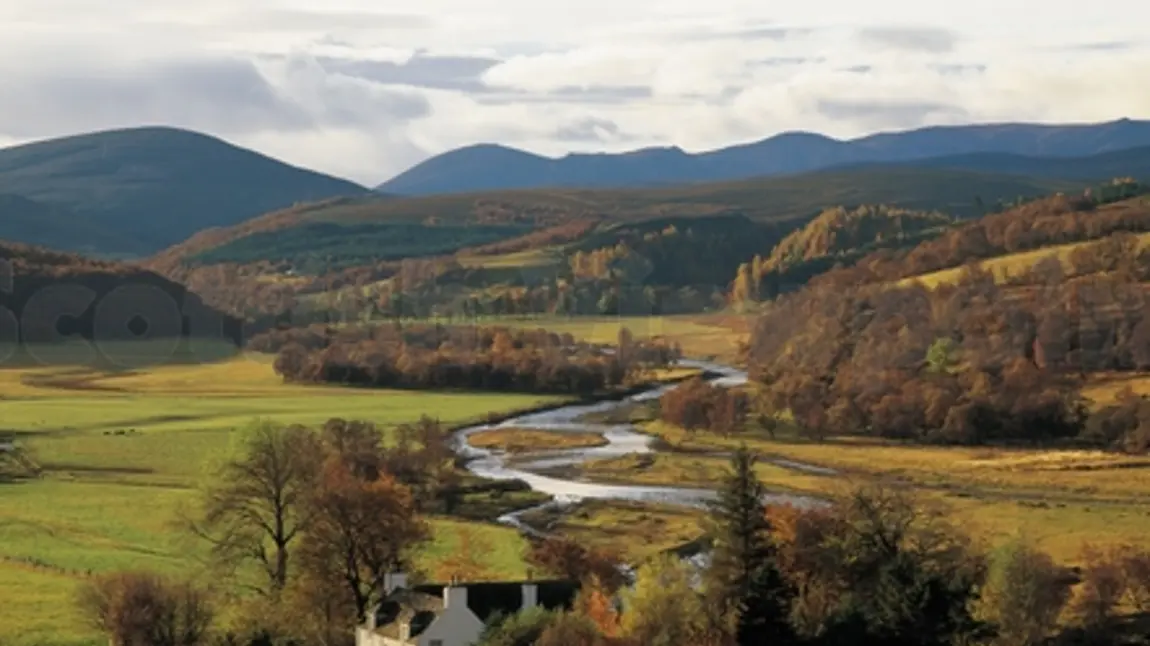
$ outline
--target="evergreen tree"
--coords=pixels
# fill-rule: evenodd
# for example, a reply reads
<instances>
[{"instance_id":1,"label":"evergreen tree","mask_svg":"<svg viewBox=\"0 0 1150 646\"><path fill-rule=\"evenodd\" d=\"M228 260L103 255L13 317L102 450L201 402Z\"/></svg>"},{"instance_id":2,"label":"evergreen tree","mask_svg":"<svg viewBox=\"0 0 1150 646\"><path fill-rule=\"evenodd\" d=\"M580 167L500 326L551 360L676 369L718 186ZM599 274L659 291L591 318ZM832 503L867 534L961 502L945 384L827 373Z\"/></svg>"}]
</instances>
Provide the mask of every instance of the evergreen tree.
<instances>
[{"instance_id":1,"label":"evergreen tree","mask_svg":"<svg viewBox=\"0 0 1150 646\"><path fill-rule=\"evenodd\" d=\"M711 564L706 576L706 591L712 608L718 611L732 629L739 646L783 643L792 636L787 619L790 594L777 566L775 548L764 500L767 491L754 473L755 457L743 445L732 456L731 470L711 507L709 516L714 543Z\"/></svg>"}]
</instances>

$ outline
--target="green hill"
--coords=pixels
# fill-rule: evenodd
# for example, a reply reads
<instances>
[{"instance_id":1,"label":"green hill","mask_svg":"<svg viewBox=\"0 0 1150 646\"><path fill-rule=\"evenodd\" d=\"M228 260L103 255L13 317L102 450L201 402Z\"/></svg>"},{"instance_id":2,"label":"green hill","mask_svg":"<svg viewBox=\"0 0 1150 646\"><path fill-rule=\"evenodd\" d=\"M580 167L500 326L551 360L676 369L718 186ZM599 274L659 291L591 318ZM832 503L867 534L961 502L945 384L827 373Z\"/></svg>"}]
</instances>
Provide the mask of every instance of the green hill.
<instances>
[{"instance_id":1,"label":"green hill","mask_svg":"<svg viewBox=\"0 0 1150 646\"><path fill-rule=\"evenodd\" d=\"M42 232L22 237L25 227L0 229L0 233L20 241L28 241L71 250L93 250L103 253L150 253L180 241L197 232L212 227L230 226L269 211L333 196L363 194L367 189L343 180L300 169L209 136L173 128L148 127L80 135L0 149L0 193L17 195L72 215L86 223L87 228L108 232L92 240L78 240L68 226L55 227L57 235Z\"/></svg>"},{"instance_id":2,"label":"green hill","mask_svg":"<svg viewBox=\"0 0 1150 646\"><path fill-rule=\"evenodd\" d=\"M19 195L0 194L0 239L13 240L35 245L54 246L98 255L101 250L131 248L133 241L106 228L93 225L62 208L40 203Z\"/></svg>"}]
</instances>

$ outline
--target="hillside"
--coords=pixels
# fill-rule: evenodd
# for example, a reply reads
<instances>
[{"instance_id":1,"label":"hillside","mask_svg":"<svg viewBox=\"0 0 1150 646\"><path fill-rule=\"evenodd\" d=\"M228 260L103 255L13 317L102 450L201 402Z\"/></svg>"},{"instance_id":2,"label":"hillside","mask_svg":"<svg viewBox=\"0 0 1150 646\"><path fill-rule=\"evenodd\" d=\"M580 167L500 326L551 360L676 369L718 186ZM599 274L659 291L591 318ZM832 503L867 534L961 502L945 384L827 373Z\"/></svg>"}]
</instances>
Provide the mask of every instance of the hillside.
<instances>
[{"instance_id":1,"label":"hillside","mask_svg":"<svg viewBox=\"0 0 1150 646\"><path fill-rule=\"evenodd\" d=\"M287 229L324 224L385 227L404 223L424 226L513 226L550 227L577 220L638 221L664 217L708 217L721 214L740 214L755 221L803 221L830 205L888 204L906 209L943 211L963 218L981 214L982 205L1080 187L1080 183L944 169L897 168L880 170L860 169L658 189L514 191L414 198L361 198L336 200L286 209L227 229L203 232L149 260L150 266L165 268L181 263L269 260L293 260L297 235L284 233ZM333 239L334 230L325 230L324 258L355 254L364 230L347 228L342 251ZM450 243L439 246L436 253L450 253ZM459 248L469 245L466 240L458 240ZM260 239L240 241L260 233ZM514 230L500 233L510 237Z\"/></svg>"},{"instance_id":2,"label":"hillside","mask_svg":"<svg viewBox=\"0 0 1150 646\"><path fill-rule=\"evenodd\" d=\"M909 162L861 165L870 169L906 167L925 168L939 168L1076 180L1096 182L1119 176L1129 176L1150 181L1150 145L1081 157L1041 157L1004 153L974 153L921 159ZM860 166L846 166L843 170Z\"/></svg>"},{"instance_id":3,"label":"hillside","mask_svg":"<svg viewBox=\"0 0 1150 646\"><path fill-rule=\"evenodd\" d=\"M793 174L858 164L898 162L975 154L992 154L985 160L977 155L950 162L953 168L990 172L1005 172L1099 180L1115 175L1111 169L1073 171L1073 175L1063 175L1066 169L1055 162L1048 170L1041 164L1014 163L1015 169L1004 171L1003 165L1011 165L993 154L1003 154L1033 157L1088 157L1150 144L1150 121L1122 120L1107 123L1051 125L1037 124L995 124L929 127L903 132L882 133L849 140L839 140L814 133L787 132L756 142L692 154L677 148L654 148L615 154L570 154L560 158L550 158L498 145L483 144L453 150L427 160L378 186L377 190L393 194L420 195L548 187L610 188L737 180L751 177Z\"/></svg>"},{"instance_id":4,"label":"hillside","mask_svg":"<svg viewBox=\"0 0 1150 646\"><path fill-rule=\"evenodd\" d=\"M174 339L192 337L210 343L184 348L184 360L194 360L201 351L217 356L221 345L234 345L240 338L239 321L205 305L199 297L181 285L150 271L125 263L93 260L71 254L20 244L0 243L0 315L20 322L19 339L24 347L41 348L61 343L74 334L93 341L105 358L116 358L117 341L151 340L157 343L132 349L135 360L155 352L172 356ZM39 351L32 351L37 358L43 358Z\"/></svg>"},{"instance_id":5,"label":"hillside","mask_svg":"<svg viewBox=\"0 0 1150 646\"><path fill-rule=\"evenodd\" d=\"M1053 441L1140 453L1150 450L1145 401L1127 394L1104 402L1087 402L1082 393L1104 375L1109 380L1133 379L1150 371L1150 320L1145 303L1150 294L1150 254L1144 240L1150 228L1150 201L1143 195L1148 189L1126 182L1109 195L1052 196L958 227L908 250L872 254L850 267L833 270L764 306L750 345L752 371L763 381L769 406L790 416L810 436L856 434L939 443L973 444ZM1032 251L1035 265L1015 267L1004 280L978 269L975 261ZM892 281L922 274L925 268L966 265L951 281L929 286L918 280Z\"/></svg>"},{"instance_id":6,"label":"hillside","mask_svg":"<svg viewBox=\"0 0 1150 646\"><path fill-rule=\"evenodd\" d=\"M134 242L105 227L94 226L62 208L46 205L18 195L0 194L0 239L15 240L34 245L54 246L92 253L105 249L117 249L130 248Z\"/></svg>"},{"instance_id":7,"label":"hillside","mask_svg":"<svg viewBox=\"0 0 1150 646\"><path fill-rule=\"evenodd\" d=\"M291 166L209 136L173 128L149 127L79 135L0 149L0 193L15 194L72 215L86 223L87 228L108 231L113 238L104 237L84 245L62 226L56 236L43 233L25 240L73 250L90 249L111 253L151 253L210 227L229 226L270 211L333 196L363 194L367 190L356 184Z\"/></svg>"},{"instance_id":8,"label":"hillside","mask_svg":"<svg viewBox=\"0 0 1150 646\"><path fill-rule=\"evenodd\" d=\"M765 271L779 271L806 261L852 253L864 249L914 237L924 232L939 230L954 223L953 219L941 213L911 211L880 206L864 206L853 210L840 207L825 210L805 226L787 236L762 263Z\"/></svg>"}]
</instances>

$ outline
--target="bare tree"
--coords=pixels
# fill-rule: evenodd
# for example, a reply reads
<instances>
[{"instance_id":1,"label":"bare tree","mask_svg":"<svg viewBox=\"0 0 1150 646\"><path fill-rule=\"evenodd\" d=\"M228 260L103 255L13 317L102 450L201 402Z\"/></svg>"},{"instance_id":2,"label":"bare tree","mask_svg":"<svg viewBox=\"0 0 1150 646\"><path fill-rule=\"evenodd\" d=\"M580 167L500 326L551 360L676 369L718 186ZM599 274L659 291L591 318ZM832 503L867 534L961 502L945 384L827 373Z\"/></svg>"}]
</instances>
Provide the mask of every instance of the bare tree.
<instances>
[{"instance_id":1,"label":"bare tree","mask_svg":"<svg viewBox=\"0 0 1150 646\"><path fill-rule=\"evenodd\" d=\"M205 592L187 582L172 582L150 572L122 572L103 576L90 581L81 588L77 596L77 607L92 625L108 635L113 646L199 646L206 643L215 616Z\"/></svg>"},{"instance_id":2,"label":"bare tree","mask_svg":"<svg viewBox=\"0 0 1150 646\"><path fill-rule=\"evenodd\" d=\"M205 492L199 517L189 520L188 525L195 534L210 544L213 564L229 574L236 575L246 566L254 564L263 572L262 582L244 585L264 595L274 595L283 590L289 578L289 549L310 523L315 508L308 503L318 480L323 454L322 445L315 432L300 426L283 426L262 420L242 431L239 451L220 468L215 481Z\"/></svg>"}]
</instances>

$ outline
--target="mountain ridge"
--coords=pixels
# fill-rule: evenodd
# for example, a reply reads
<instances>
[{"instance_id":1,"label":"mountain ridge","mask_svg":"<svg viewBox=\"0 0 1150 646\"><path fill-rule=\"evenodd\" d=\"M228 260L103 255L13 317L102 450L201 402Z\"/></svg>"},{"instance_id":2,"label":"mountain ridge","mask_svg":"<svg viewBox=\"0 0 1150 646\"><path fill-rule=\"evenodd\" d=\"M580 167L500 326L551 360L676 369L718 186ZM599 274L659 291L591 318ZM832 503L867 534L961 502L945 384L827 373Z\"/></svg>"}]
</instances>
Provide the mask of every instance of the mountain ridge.
<instances>
[{"instance_id":1,"label":"mountain ridge","mask_svg":"<svg viewBox=\"0 0 1150 646\"><path fill-rule=\"evenodd\" d=\"M850 139L838 139L807 131L788 131L764 139L691 154L675 146L648 148L617 153L569 153L560 157L549 157L498 144L475 144L439 154L378 185L375 190L409 196L529 188L613 188L735 180L802 173L856 164L905 162L956 155L997 153L1049 158L1084 157L1150 145L1150 120L1122 119L1099 123L1045 124L1015 122L927 127L903 131L880 132Z\"/></svg>"}]
</instances>

